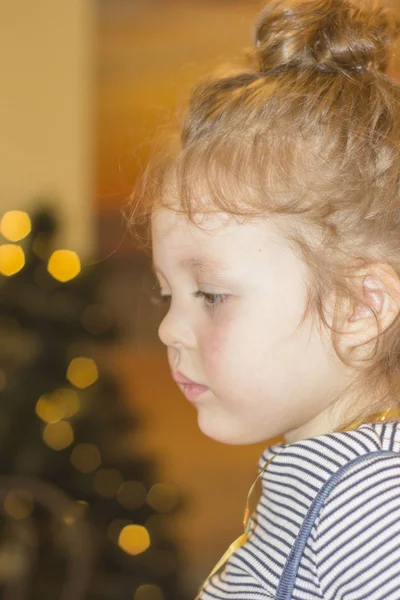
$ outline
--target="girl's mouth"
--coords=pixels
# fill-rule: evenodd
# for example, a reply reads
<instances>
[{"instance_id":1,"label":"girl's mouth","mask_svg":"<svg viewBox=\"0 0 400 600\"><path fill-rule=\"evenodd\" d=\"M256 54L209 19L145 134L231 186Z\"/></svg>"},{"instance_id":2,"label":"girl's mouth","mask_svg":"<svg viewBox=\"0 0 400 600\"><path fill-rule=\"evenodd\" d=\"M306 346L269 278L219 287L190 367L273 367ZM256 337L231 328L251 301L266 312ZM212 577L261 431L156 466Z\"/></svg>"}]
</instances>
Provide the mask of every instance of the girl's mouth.
<instances>
[{"instance_id":1,"label":"girl's mouth","mask_svg":"<svg viewBox=\"0 0 400 600\"><path fill-rule=\"evenodd\" d=\"M193 402L203 393L208 390L208 387L197 383L189 379L180 372L174 372L173 377L176 383L177 383L187 399Z\"/></svg>"},{"instance_id":2,"label":"girl's mouth","mask_svg":"<svg viewBox=\"0 0 400 600\"><path fill-rule=\"evenodd\" d=\"M193 402L209 388L208 387L193 383L179 383L178 385L183 392L187 399Z\"/></svg>"}]
</instances>

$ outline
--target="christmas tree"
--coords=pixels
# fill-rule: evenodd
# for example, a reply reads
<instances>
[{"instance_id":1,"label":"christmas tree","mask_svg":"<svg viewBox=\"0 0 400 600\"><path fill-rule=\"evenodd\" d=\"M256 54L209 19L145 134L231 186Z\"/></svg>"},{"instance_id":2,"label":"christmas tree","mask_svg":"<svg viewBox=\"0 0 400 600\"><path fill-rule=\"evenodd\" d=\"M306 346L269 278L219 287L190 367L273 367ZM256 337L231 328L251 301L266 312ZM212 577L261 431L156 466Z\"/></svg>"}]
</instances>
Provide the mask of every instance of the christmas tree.
<instances>
[{"instance_id":1,"label":"christmas tree","mask_svg":"<svg viewBox=\"0 0 400 600\"><path fill-rule=\"evenodd\" d=\"M39 599L90 600L185 600L179 585L180 562L178 549L168 530L168 518L182 507L182 500L174 487L157 481L156 465L149 457L134 456L130 440L141 423L139 418L128 413L113 373L95 362L96 345L114 342L122 334L110 307L103 304L101 294L113 268L106 260L83 269L75 252L54 249L57 230L56 217L46 208L31 216L19 211L11 211L3 216L0 227L3 238L0 248L0 385L2 400L0 407L0 502L2 506L0 548L0 586L6 600Z\"/></svg>"}]
</instances>

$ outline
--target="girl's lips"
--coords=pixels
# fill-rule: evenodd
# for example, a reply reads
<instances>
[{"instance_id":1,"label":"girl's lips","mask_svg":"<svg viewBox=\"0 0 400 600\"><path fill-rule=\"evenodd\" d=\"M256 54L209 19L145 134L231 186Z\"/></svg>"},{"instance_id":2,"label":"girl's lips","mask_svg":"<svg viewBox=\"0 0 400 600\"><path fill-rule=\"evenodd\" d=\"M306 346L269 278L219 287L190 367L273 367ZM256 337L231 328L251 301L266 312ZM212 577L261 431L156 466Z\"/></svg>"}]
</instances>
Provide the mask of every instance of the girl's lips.
<instances>
[{"instance_id":1,"label":"girl's lips","mask_svg":"<svg viewBox=\"0 0 400 600\"><path fill-rule=\"evenodd\" d=\"M189 379L180 372L178 371L174 371L173 374L173 378L177 383L182 384L197 384L194 381Z\"/></svg>"},{"instance_id":2,"label":"girl's lips","mask_svg":"<svg viewBox=\"0 0 400 600\"><path fill-rule=\"evenodd\" d=\"M208 387L194 382L186 377L180 372L174 372L173 377L175 381L179 386L182 391L189 401L193 401L195 400L208 389Z\"/></svg>"},{"instance_id":3,"label":"girl's lips","mask_svg":"<svg viewBox=\"0 0 400 600\"><path fill-rule=\"evenodd\" d=\"M193 402L203 393L208 390L208 387L193 383L182 383L178 382L179 386L187 399Z\"/></svg>"}]
</instances>

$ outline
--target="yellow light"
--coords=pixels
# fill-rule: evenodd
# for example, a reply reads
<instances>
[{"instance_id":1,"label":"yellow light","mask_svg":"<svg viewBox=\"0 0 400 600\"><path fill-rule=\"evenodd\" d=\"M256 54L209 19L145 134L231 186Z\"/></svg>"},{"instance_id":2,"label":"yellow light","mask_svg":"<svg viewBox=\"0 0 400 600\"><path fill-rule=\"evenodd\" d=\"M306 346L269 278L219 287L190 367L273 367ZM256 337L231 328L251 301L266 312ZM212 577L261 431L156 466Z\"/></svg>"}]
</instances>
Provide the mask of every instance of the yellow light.
<instances>
[{"instance_id":1,"label":"yellow light","mask_svg":"<svg viewBox=\"0 0 400 600\"><path fill-rule=\"evenodd\" d=\"M23 490L11 490L6 496L3 503L4 509L10 516L17 520L21 520L26 518L30 516L33 512L34 504L32 496L27 492Z\"/></svg>"},{"instance_id":2,"label":"yellow light","mask_svg":"<svg viewBox=\"0 0 400 600\"><path fill-rule=\"evenodd\" d=\"M134 600L164 600L164 595L162 590L159 586L155 585L146 584L140 586L136 591L134 595Z\"/></svg>"},{"instance_id":3,"label":"yellow light","mask_svg":"<svg viewBox=\"0 0 400 600\"><path fill-rule=\"evenodd\" d=\"M0 223L0 230L2 235L10 241L15 242L22 240L31 232L31 221L29 216L26 212L14 210L16 211L10 211L4 214Z\"/></svg>"},{"instance_id":4,"label":"yellow light","mask_svg":"<svg viewBox=\"0 0 400 600\"><path fill-rule=\"evenodd\" d=\"M55 279L61 282L66 282L71 280L79 274L81 270L81 265L80 260L76 252L69 250L56 250L51 256L48 263L48 271L53 277Z\"/></svg>"},{"instance_id":5,"label":"yellow light","mask_svg":"<svg viewBox=\"0 0 400 600\"><path fill-rule=\"evenodd\" d=\"M20 246L13 244L5 244L0 246L0 273L6 276L11 276L17 273L24 267L25 263L25 255L23 250Z\"/></svg>"},{"instance_id":6,"label":"yellow light","mask_svg":"<svg viewBox=\"0 0 400 600\"><path fill-rule=\"evenodd\" d=\"M118 491L117 498L121 505L128 509L136 509L141 507L146 503L147 491L143 483L135 481L125 481L121 486Z\"/></svg>"},{"instance_id":7,"label":"yellow light","mask_svg":"<svg viewBox=\"0 0 400 600\"><path fill-rule=\"evenodd\" d=\"M80 403L78 395L75 390L64 388L60 388L52 394L45 394L40 397L36 405L36 413L45 423L55 423L60 421L65 418L69 418L78 412L80 407Z\"/></svg>"},{"instance_id":8,"label":"yellow light","mask_svg":"<svg viewBox=\"0 0 400 600\"><path fill-rule=\"evenodd\" d=\"M37 402L36 407L36 413L39 418L43 421L47 423L54 423L58 422L62 420L64 416L64 412L62 408L58 403L54 402L51 396L46 394L41 396Z\"/></svg>"},{"instance_id":9,"label":"yellow light","mask_svg":"<svg viewBox=\"0 0 400 600\"><path fill-rule=\"evenodd\" d=\"M100 469L96 474L93 481L93 486L96 491L101 495L107 498L111 498L115 497L122 483L123 479L121 474L117 470L113 469Z\"/></svg>"},{"instance_id":10,"label":"yellow light","mask_svg":"<svg viewBox=\"0 0 400 600\"><path fill-rule=\"evenodd\" d=\"M80 409L80 401L79 396L77 392L71 388L58 388L52 395L53 401L58 404L63 412L63 418L69 418L75 415Z\"/></svg>"},{"instance_id":11,"label":"yellow light","mask_svg":"<svg viewBox=\"0 0 400 600\"><path fill-rule=\"evenodd\" d=\"M61 421L56 423L49 423L45 428L43 434L43 439L48 446L57 451L65 449L73 443L74 439L73 429L69 423L65 421Z\"/></svg>"},{"instance_id":12,"label":"yellow light","mask_svg":"<svg viewBox=\"0 0 400 600\"><path fill-rule=\"evenodd\" d=\"M178 501L178 496L175 487L169 484L160 483L152 486L148 494L147 501L152 508L158 512L163 513L167 512L173 509L176 505Z\"/></svg>"},{"instance_id":13,"label":"yellow light","mask_svg":"<svg viewBox=\"0 0 400 600\"><path fill-rule=\"evenodd\" d=\"M73 525L76 521L81 519L85 517L90 507L86 501L78 500L79 501L72 502L64 514L62 518L65 524L69 525Z\"/></svg>"},{"instance_id":14,"label":"yellow light","mask_svg":"<svg viewBox=\"0 0 400 600\"><path fill-rule=\"evenodd\" d=\"M67 378L72 384L81 389L88 387L94 383L98 378L98 370L96 364L93 359L83 357L79 357L72 360L67 371Z\"/></svg>"},{"instance_id":15,"label":"yellow light","mask_svg":"<svg viewBox=\"0 0 400 600\"><path fill-rule=\"evenodd\" d=\"M71 462L76 469L83 473L87 473L91 472L95 470L100 466L101 462L101 457L99 449L93 444L87 443L81 443L76 446L73 450L71 454Z\"/></svg>"},{"instance_id":16,"label":"yellow light","mask_svg":"<svg viewBox=\"0 0 400 600\"><path fill-rule=\"evenodd\" d=\"M126 525L120 533L118 541L120 548L130 555L138 555L143 553L150 547L151 543L149 532L145 527L137 525Z\"/></svg>"}]
</instances>

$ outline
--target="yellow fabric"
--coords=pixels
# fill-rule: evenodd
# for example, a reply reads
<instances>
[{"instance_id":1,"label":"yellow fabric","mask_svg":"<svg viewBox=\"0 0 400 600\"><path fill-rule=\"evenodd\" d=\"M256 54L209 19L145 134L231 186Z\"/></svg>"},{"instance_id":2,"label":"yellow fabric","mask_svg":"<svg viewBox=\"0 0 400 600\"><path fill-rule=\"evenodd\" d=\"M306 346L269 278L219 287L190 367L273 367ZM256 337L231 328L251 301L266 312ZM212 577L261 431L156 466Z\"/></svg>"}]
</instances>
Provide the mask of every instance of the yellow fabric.
<instances>
[{"instance_id":1,"label":"yellow fabric","mask_svg":"<svg viewBox=\"0 0 400 600\"><path fill-rule=\"evenodd\" d=\"M228 558L242 546L244 545L247 540L246 534L244 533L232 543L216 565L208 577L207 580L217 573L223 565L227 562ZM203 584L195 600L199 600L201 592L204 586Z\"/></svg>"}]
</instances>

